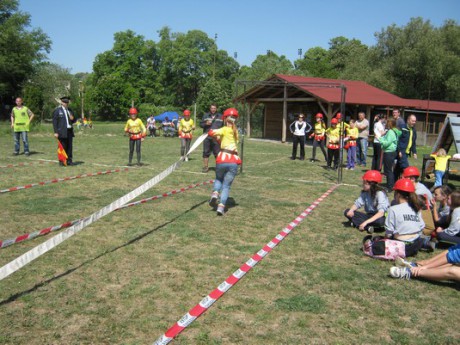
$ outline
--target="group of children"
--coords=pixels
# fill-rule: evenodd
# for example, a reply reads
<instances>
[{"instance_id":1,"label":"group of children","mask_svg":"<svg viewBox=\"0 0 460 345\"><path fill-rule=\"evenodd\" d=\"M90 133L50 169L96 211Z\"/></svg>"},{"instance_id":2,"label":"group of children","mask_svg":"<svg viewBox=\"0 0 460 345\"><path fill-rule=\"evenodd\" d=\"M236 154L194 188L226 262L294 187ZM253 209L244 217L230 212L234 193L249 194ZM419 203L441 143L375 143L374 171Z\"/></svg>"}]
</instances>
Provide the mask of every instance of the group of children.
<instances>
[{"instance_id":1,"label":"group of children","mask_svg":"<svg viewBox=\"0 0 460 345\"><path fill-rule=\"evenodd\" d=\"M293 144L291 160L296 160L297 148L300 144L300 160L304 160L305 154L304 148L306 136L313 128L313 132L309 136L313 141L313 146L312 155L310 162L316 162L316 151L319 146L326 162L328 170L337 170L339 166L340 146L340 140L343 133L344 135L344 147L347 151L347 162L346 169L350 170L354 170L356 164L357 144L357 140L359 133L355 120L350 120L349 124L342 122L342 117L341 113L337 113L335 117L331 119L331 125L328 129L324 121L324 117L322 113L317 113L315 117L315 122L313 126L305 122L305 118L304 114L300 114L297 121L293 122L290 126L290 130L293 135ZM342 133L343 129L346 132Z\"/></svg>"},{"instance_id":2,"label":"group of children","mask_svg":"<svg viewBox=\"0 0 460 345\"><path fill-rule=\"evenodd\" d=\"M460 191L452 191L447 185L434 186L433 194L419 181L420 173L417 167L410 166L403 170L403 177L395 182L393 189L394 197L392 201L389 200L386 190L380 186L382 182L382 174L376 170L368 170L362 177L362 189L359 196L350 207L344 211L344 215L349 221L351 226L372 234L380 230L384 232L384 236L365 236L363 243L363 249L366 254L380 258L393 259L392 245L399 250L396 257L396 265L390 269L390 276L398 278L422 277L435 280L448 279L460 280L460 268L454 265L460 263ZM419 250L433 251L440 242L444 245L453 245L449 250L430 260L421 261L416 264L406 261L404 258L416 255Z\"/></svg>"},{"instance_id":3,"label":"group of children","mask_svg":"<svg viewBox=\"0 0 460 345\"><path fill-rule=\"evenodd\" d=\"M225 212L230 190L233 181L237 174L238 166L242 163L238 153L238 132L236 122L239 114L235 108L229 108L224 111L223 118L224 125L222 128L209 130L208 135L211 137L219 138L220 150L216 158L216 176L211 197L209 201L210 206L217 211L217 215L222 216ZM134 152L134 148L136 148L137 158L137 164L141 166L141 144L148 132L141 119L138 118L138 112L136 108L131 108L129 111L130 118L126 124L124 130L129 136L129 160L128 165L131 166ZM183 113L183 118L179 121L178 131L181 142L181 160L188 161L188 153L195 128L194 122L190 117L190 111L186 109Z\"/></svg>"}]
</instances>

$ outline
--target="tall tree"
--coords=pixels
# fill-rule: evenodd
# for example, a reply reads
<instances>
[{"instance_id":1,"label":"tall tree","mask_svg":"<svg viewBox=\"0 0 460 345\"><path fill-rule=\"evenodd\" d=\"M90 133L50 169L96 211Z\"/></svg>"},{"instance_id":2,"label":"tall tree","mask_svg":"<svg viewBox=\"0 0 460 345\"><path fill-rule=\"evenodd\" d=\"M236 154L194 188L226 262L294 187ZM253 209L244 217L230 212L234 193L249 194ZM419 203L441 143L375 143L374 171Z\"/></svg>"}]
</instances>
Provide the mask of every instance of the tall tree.
<instances>
[{"instance_id":1,"label":"tall tree","mask_svg":"<svg viewBox=\"0 0 460 345\"><path fill-rule=\"evenodd\" d=\"M35 65L46 58L46 54L50 51L51 42L48 37L39 29L28 30L30 23L30 14L18 11L18 0L2 0L0 3L0 97L5 98L11 98L20 93L24 83L30 76L33 71Z\"/></svg>"},{"instance_id":2,"label":"tall tree","mask_svg":"<svg viewBox=\"0 0 460 345\"><path fill-rule=\"evenodd\" d=\"M456 94L458 82L459 50L458 38L455 38L458 33L458 26L455 22L449 21L439 29L434 28L429 21L425 21L421 18L412 18L406 26L400 27L393 25L376 34L378 41L376 48L382 64L386 69L388 76L394 80L394 92L403 97L412 98L447 100Z\"/></svg>"}]
</instances>

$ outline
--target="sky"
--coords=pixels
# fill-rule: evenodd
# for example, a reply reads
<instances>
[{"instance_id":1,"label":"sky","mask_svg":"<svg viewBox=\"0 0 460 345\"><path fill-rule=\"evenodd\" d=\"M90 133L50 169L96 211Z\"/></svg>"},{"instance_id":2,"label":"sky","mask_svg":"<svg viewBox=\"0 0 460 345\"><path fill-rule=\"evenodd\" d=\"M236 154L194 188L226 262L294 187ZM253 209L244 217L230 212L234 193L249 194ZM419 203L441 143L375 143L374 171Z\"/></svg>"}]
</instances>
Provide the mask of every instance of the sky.
<instances>
[{"instance_id":1,"label":"sky","mask_svg":"<svg viewBox=\"0 0 460 345\"><path fill-rule=\"evenodd\" d=\"M77 0L73 1L51 0L19 0L19 10L31 14L31 28L41 28L52 41L52 50L49 55L49 61L70 69L70 73L91 72L96 55L112 49L116 32L131 30L149 40L159 42L158 31L165 26L169 26L172 32L185 33L190 30L202 30L212 39L217 35L217 49L226 50L232 58L236 52L239 65L250 66L257 56L272 51L278 55L284 55L292 62L298 58L299 48L304 53L310 48L319 46L328 49L330 39L340 36L358 40L369 46L376 45L375 34L392 25L403 27L414 17L422 17L436 27L442 26L445 20L452 19L460 23L460 0L454 0L294 0L196 0L192 1L180 0Z\"/></svg>"}]
</instances>

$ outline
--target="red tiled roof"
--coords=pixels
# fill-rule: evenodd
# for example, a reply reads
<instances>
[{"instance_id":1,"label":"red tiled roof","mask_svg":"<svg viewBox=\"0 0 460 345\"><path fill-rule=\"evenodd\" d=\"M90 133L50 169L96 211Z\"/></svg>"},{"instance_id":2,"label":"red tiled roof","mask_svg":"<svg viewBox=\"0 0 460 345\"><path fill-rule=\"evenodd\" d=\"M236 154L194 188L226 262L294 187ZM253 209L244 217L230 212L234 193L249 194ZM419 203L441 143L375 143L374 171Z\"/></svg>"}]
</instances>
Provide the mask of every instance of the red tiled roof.
<instances>
[{"instance_id":1,"label":"red tiled roof","mask_svg":"<svg viewBox=\"0 0 460 345\"><path fill-rule=\"evenodd\" d=\"M295 85L299 88L329 103L341 103L341 89L337 88L320 86L320 84L333 84L338 85L343 84L346 88L346 104L376 105L399 106L406 106L407 101L399 97L370 85L362 81L339 80L335 79L317 78L276 74L275 76L287 82Z\"/></svg>"},{"instance_id":2,"label":"red tiled roof","mask_svg":"<svg viewBox=\"0 0 460 345\"><path fill-rule=\"evenodd\" d=\"M449 113L449 112L454 113L460 113L460 103L446 102L429 100L407 99L406 100L410 103L410 107L415 109L428 110L439 111Z\"/></svg>"},{"instance_id":3,"label":"red tiled roof","mask_svg":"<svg viewBox=\"0 0 460 345\"><path fill-rule=\"evenodd\" d=\"M460 103L443 102L412 99L404 99L370 85L362 81L355 81L308 77L275 74L274 77L283 80L312 95L328 103L341 103L341 89L338 87L327 87L326 84L338 86L342 84L346 87L346 104L372 105L393 106L426 110L460 113Z\"/></svg>"}]
</instances>

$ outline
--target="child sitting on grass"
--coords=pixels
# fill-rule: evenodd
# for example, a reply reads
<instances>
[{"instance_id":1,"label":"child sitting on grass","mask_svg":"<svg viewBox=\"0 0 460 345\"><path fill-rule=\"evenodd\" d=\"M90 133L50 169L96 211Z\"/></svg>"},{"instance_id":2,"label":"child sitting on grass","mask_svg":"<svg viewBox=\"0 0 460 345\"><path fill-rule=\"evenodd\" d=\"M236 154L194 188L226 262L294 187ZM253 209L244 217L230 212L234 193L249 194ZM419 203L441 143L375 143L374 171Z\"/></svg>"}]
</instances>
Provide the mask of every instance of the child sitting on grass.
<instances>
[{"instance_id":1,"label":"child sitting on grass","mask_svg":"<svg viewBox=\"0 0 460 345\"><path fill-rule=\"evenodd\" d=\"M410 179L404 178L397 181L394 186L396 205L390 207L385 221L385 237L395 240L401 241L405 243L405 257L416 255L419 250L422 246L422 240L420 236L425 226L421 213L422 206L415 192L415 187Z\"/></svg>"},{"instance_id":2,"label":"child sitting on grass","mask_svg":"<svg viewBox=\"0 0 460 345\"><path fill-rule=\"evenodd\" d=\"M351 223L361 231L373 232L374 228L383 227L385 222L385 218L384 215L389 206L389 201L385 191L377 184L382 182L382 176L380 172L375 170L368 170L362 177L363 183L363 187L359 198L355 200L354 204L349 208L344 211L344 214ZM364 207L365 213L356 211L362 207Z\"/></svg>"},{"instance_id":3,"label":"child sitting on grass","mask_svg":"<svg viewBox=\"0 0 460 345\"><path fill-rule=\"evenodd\" d=\"M433 206L433 218L436 226L445 227L450 223L447 220L450 213L450 208L448 204L448 198L452 191L447 185L443 185L435 188L433 192L433 197L431 202Z\"/></svg>"},{"instance_id":4,"label":"child sitting on grass","mask_svg":"<svg viewBox=\"0 0 460 345\"><path fill-rule=\"evenodd\" d=\"M460 244L460 191L453 191L449 196L447 202L450 208L450 213L448 218L449 226L445 228L439 227L436 230L436 234L438 241L446 242L449 243Z\"/></svg>"},{"instance_id":5,"label":"child sitting on grass","mask_svg":"<svg viewBox=\"0 0 460 345\"><path fill-rule=\"evenodd\" d=\"M460 255L460 245L456 245L429 259L416 262L410 262L400 258L395 259L396 266L390 268L390 275L395 278L405 279L420 278L436 281L451 280L460 281Z\"/></svg>"}]
</instances>

